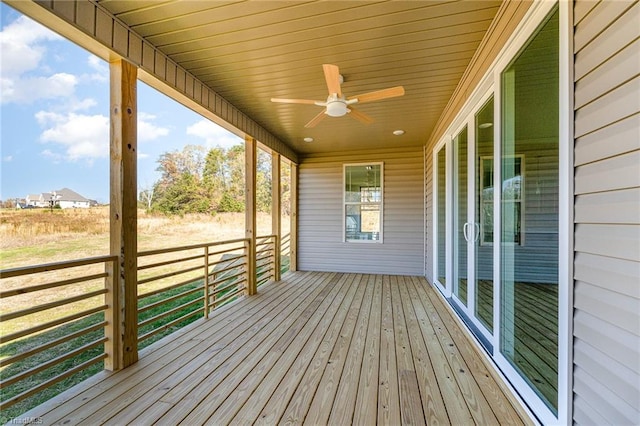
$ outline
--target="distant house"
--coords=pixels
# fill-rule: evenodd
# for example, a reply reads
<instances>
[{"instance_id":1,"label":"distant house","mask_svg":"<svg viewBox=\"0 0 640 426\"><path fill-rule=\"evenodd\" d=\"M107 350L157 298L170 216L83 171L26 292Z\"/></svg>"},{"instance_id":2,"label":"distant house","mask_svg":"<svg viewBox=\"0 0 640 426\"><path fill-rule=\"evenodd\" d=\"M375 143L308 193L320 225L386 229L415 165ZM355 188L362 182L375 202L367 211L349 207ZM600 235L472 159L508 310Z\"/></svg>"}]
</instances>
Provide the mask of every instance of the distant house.
<instances>
[{"instance_id":1,"label":"distant house","mask_svg":"<svg viewBox=\"0 0 640 426\"><path fill-rule=\"evenodd\" d=\"M91 205L91 201L78 193L68 188L64 188L59 190L51 192L47 192L36 195L31 194L26 196L25 203L26 206L41 207L50 207L52 202L56 205L63 209L70 208L89 208Z\"/></svg>"},{"instance_id":2,"label":"distant house","mask_svg":"<svg viewBox=\"0 0 640 426\"><path fill-rule=\"evenodd\" d=\"M30 194L26 196L24 205L34 207L48 207L50 198L45 200L44 195L46 194Z\"/></svg>"},{"instance_id":3,"label":"distant house","mask_svg":"<svg viewBox=\"0 0 640 426\"><path fill-rule=\"evenodd\" d=\"M72 190L67 188L64 188L54 192L56 203L58 205L63 209L68 208L89 208L91 204L89 199L86 198Z\"/></svg>"}]
</instances>

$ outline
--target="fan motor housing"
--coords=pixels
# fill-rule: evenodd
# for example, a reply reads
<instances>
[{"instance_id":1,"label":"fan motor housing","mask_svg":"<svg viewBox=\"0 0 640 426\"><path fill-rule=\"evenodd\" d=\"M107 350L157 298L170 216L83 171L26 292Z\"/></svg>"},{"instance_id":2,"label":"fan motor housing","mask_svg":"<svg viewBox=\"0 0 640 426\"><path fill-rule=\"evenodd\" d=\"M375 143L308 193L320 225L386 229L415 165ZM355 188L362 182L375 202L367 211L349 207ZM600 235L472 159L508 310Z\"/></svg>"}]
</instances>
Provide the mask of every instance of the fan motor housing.
<instances>
[{"instance_id":1,"label":"fan motor housing","mask_svg":"<svg viewBox=\"0 0 640 426\"><path fill-rule=\"evenodd\" d=\"M327 103L326 108L326 112L328 116L335 117L340 117L345 115L348 111L347 106L345 102L341 100L336 100Z\"/></svg>"}]
</instances>

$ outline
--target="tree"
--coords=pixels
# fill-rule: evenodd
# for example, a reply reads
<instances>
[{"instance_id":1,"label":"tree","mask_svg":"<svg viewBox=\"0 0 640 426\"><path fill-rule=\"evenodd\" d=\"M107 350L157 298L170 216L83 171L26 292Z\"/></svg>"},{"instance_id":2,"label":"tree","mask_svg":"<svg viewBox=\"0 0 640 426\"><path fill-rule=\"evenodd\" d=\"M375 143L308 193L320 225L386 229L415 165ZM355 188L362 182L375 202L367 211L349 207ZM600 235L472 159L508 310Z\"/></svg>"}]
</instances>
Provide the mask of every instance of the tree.
<instances>
[{"instance_id":1,"label":"tree","mask_svg":"<svg viewBox=\"0 0 640 426\"><path fill-rule=\"evenodd\" d=\"M140 200L147 203L147 207L170 214L183 214L193 212L242 212L245 208L245 146L241 144L227 149L216 147L206 151L204 147L188 145L181 151L173 151L162 154L158 160L158 171L161 172L161 177L152 188L143 190L140 194ZM262 212L270 212L272 203L271 196L272 185L271 154L258 149L256 177L256 208Z\"/></svg>"},{"instance_id":2,"label":"tree","mask_svg":"<svg viewBox=\"0 0 640 426\"><path fill-rule=\"evenodd\" d=\"M154 198L155 186L148 186L142 189L139 194L139 198L138 199L141 204L143 204L147 211L151 211Z\"/></svg>"}]
</instances>

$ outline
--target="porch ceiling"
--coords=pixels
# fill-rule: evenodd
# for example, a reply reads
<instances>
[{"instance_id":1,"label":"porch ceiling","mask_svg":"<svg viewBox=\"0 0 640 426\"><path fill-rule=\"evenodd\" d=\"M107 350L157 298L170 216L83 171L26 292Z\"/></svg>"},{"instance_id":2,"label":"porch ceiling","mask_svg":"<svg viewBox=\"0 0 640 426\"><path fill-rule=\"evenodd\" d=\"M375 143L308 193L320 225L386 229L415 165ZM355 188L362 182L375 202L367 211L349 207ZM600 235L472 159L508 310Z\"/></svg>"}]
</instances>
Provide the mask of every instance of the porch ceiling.
<instances>
[{"instance_id":1,"label":"porch ceiling","mask_svg":"<svg viewBox=\"0 0 640 426\"><path fill-rule=\"evenodd\" d=\"M260 1L248 2L216 1L100 0L99 4L172 59L300 154L399 146L421 146L427 140L497 11L501 2L496 0L466 1L401 1L397 2L355 1L308 2L298 1ZM273 104L270 97L326 100L327 90L322 69L324 63L337 64L344 77L343 92L350 96L399 85L404 86L406 94L402 97L357 105L357 109L369 115L376 121L368 126L349 117L327 118L311 130L303 126L320 111L321 107L310 105ZM396 128L405 130L405 136L397 137L391 134ZM304 143L303 137L314 137L314 143Z\"/></svg>"}]
</instances>

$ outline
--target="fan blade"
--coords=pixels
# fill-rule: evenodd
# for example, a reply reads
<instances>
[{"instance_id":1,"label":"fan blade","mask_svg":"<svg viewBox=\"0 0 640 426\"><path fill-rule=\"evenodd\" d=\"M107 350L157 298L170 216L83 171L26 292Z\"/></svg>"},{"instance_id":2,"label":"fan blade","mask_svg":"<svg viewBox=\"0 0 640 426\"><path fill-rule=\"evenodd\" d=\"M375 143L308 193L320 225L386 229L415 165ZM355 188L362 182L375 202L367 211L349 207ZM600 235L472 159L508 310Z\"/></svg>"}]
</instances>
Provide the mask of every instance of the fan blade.
<instances>
[{"instance_id":1,"label":"fan blade","mask_svg":"<svg viewBox=\"0 0 640 426\"><path fill-rule=\"evenodd\" d=\"M321 121L326 117L326 109L317 115L305 125L305 128L312 128L314 127Z\"/></svg>"},{"instance_id":2,"label":"fan blade","mask_svg":"<svg viewBox=\"0 0 640 426\"><path fill-rule=\"evenodd\" d=\"M370 124L374 121L370 116L351 107L348 107L350 111L348 115L359 121L360 121L366 124Z\"/></svg>"},{"instance_id":3,"label":"fan blade","mask_svg":"<svg viewBox=\"0 0 640 426\"><path fill-rule=\"evenodd\" d=\"M348 100L358 99L358 103L362 103L380 100L394 97L403 96L405 93L403 86L396 86L398 87L389 88L354 96L349 97Z\"/></svg>"},{"instance_id":4,"label":"fan blade","mask_svg":"<svg viewBox=\"0 0 640 426\"><path fill-rule=\"evenodd\" d=\"M302 99L291 99L275 98L271 98L271 102L283 103L302 104L310 104L315 105L318 101Z\"/></svg>"},{"instance_id":5,"label":"fan blade","mask_svg":"<svg viewBox=\"0 0 640 426\"><path fill-rule=\"evenodd\" d=\"M342 95L340 81L339 67L335 65L328 64L324 64L323 68L328 89L330 95L335 94L339 97L343 96Z\"/></svg>"}]
</instances>

